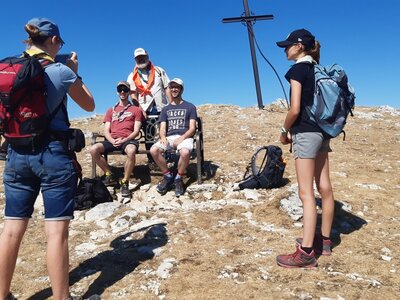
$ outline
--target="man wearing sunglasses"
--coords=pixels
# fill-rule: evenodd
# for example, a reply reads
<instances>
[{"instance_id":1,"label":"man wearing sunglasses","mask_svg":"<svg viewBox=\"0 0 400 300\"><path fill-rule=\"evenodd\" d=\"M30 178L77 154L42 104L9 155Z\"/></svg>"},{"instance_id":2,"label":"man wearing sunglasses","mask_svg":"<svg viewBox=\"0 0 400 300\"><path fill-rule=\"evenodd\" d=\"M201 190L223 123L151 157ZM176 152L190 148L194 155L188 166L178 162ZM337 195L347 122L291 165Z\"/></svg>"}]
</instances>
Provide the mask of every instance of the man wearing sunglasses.
<instances>
[{"instance_id":1,"label":"man wearing sunglasses","mask_svg":"<svg viewBox=\"0 0 400 300\"><path fill-rule=\"evenodd\" d=\"M104 171L105 175L104 184L107 186L112 186L116 184L118 179L111 171L110 167L105 159L102 155L112 151L121 150L128 156L124 166L124 177L120 180L121 188L120 190L123 197L130 197L131 195L129 188L129 179L135 166L136 158L136 154L139 147L139 142L135 139L139 134L143 116L140 108L134 105L129 101L130 89L129 83L125 81L120 81L117 85L117 93L119 97L118 103L107 110L106 114L103 121L105 125L104 130L105 141L99 142L93 145L90 149L90 153L98 166Z\"/></svg>"}]
</instances>

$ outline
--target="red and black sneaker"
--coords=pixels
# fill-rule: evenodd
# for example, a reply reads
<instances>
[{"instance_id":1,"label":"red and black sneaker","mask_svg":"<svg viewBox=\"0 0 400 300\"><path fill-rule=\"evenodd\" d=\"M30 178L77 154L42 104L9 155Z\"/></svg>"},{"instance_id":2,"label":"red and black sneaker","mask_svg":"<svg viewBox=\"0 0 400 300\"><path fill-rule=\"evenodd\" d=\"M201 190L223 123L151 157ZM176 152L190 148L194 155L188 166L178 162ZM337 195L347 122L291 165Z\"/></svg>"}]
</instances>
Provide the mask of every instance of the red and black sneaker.
<instances>
[{"instance_id":1,"label":"red and black sneaker","mask_svg":"<svg viewBox=\"0 0 400 300\"><path fill-rule=\"evenodd\" d=\"M330 239L323 239L321 235L320 234L316 234L314 238L313 247L313 249L316 255L320 256L321 255L328 256L332 254L332 243ZM303 238L297 238L296 241L296 246L301 246Z\"/></svg>"},{"instance_id":2,"label":"red and black sneaker","mask_svg":"<svg viewBox=\"0 0 400 300\"><path fill-rule=\"evenodd\" d=\"M285 255L278 255L276 259L279 266L287 268L312 268L317 267L318 263L315 257L314 250L309 254L302 250L300 246L298 246L295 252L291 254Z\"/></svg>"}]
</instances>

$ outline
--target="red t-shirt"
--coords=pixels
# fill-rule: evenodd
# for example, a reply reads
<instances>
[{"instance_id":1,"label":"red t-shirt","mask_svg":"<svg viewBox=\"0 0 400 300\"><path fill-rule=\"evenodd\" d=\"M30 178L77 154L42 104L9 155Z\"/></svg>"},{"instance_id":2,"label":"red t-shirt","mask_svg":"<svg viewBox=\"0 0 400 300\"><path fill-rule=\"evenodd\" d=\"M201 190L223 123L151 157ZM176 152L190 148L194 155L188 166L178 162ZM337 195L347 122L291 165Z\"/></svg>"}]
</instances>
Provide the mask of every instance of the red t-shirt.
<instances>
[{"instance_id":1,"label":"red t-shirt","mask_svg":"<svg viewBox=\"0 0 400 300\"><path fill-rule=\"evenodd\" d=\"M143 115L141 109L135 106L128 104L127 106L123 106L119 105L115 107L115 106L107 110L106 114L104 118L103 123L110 122L110 133L113 138L120 138L120 137L124 138L130 135L133 131L135 122L138 121L143 122Z\"/></svg>"}]
</instances>

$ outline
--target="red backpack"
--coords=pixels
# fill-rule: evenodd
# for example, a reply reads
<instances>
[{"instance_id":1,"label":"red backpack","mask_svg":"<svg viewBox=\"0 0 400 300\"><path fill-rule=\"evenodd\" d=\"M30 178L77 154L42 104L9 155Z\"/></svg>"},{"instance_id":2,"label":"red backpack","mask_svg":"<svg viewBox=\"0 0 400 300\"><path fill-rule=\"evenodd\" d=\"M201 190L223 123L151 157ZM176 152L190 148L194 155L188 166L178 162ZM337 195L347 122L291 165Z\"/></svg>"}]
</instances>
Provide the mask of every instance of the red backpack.
<instances>
[{"instance_id":1,"label":"red backpack","mask_svg":"<svg viewBox=\"0 0 400 300\"><path fill-rule=\"evenodd\" d=\"M47 95L44 77L44 67L52 63L47 60L40 60L35 56L30 56L25 51L21 57L10 57L0 60L0 134L4 135L6 139L12 147L21 147L30 148L33 150L43 144L45 138L49 123L58 110L58 108L50 115L48 114L46 104Z\"/></svg>"}]
</instances>

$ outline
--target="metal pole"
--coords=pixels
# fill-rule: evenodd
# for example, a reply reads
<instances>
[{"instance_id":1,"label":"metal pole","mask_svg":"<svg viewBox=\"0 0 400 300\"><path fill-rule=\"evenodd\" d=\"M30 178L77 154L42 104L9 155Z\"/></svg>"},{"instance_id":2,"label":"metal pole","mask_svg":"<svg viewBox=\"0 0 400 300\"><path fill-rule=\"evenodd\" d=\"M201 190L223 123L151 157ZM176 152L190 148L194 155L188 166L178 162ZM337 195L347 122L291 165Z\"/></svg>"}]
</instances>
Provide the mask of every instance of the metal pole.
<instances>
[{"instance_id":1,"label":"metal pole","mask_svg":"<svg viewBox=\"0 0 400 300\"><path fill-rule=\"evenodd\" d=\"M258 67L256 57L254 41L253 36L253 31L252 22L250 21L246 21L246 23L248 31L249 41L251 54L253 67L253 72L255 80L256 90L258 105L259 109L263 109L264 108L262 98L260 84L259 78ZM245 11L245 16L250 18L250 14L248 6L247 0L243 0L243 3Z\"/></svg>"}]
</instances>

